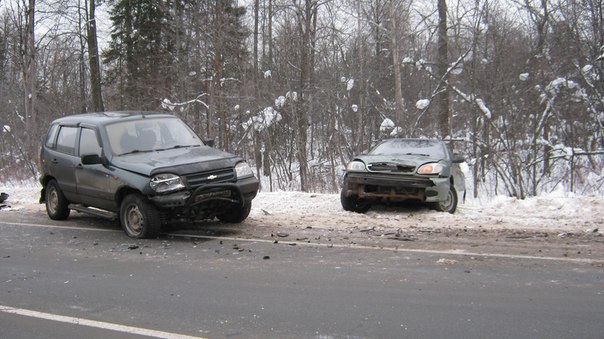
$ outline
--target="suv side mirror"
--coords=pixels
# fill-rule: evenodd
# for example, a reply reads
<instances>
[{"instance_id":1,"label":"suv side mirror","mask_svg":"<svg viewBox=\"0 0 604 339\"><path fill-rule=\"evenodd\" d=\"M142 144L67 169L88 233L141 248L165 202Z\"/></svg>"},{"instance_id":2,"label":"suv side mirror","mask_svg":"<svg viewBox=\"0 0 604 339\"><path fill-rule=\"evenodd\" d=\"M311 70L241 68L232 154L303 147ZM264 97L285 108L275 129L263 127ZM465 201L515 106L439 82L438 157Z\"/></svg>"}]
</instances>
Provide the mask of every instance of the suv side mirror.
<instances>
[{"instance_id":1,"label":"suv side mirror","mask_svg":"<svg viewBox=\"0 0 604 339\"><path fill-rule=\"evenodd\" d=\"M97 154L87 154L82 156L81 155L81 160L82 164L86 165L90 165L101 164L103 163L101 156L100 156Z\"/></svg>"},{"instance_id":2,"label":"suv side mirror","mask_svg":"<svg viewBox=\"0 0 604 339\"><path fill-rule=\"evenodd\" d=\"M465 162L465 157L458 153L454 153L452 157L452 162L455 163L461 163Z\"/></svg>"},{"instance_id":3,"label":"suv side mirror","mask_svg":"<svg viewBox=\"0 0 604 339\"><path fill-rule=\"evenodd\" d=\"M210 147L214 147L215 143L214 139L206 139L202 141L204 142L204 144Z\"/></svg>"}]
</instances>

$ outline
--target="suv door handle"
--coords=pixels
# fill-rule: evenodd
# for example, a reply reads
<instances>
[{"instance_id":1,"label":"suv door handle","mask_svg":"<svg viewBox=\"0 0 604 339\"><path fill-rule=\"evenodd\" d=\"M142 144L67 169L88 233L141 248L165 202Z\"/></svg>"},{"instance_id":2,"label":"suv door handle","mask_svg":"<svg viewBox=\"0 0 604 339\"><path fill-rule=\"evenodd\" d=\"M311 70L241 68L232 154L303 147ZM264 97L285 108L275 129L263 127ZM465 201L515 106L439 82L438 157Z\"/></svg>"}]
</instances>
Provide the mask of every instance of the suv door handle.
<instances>
[{"instance_id":1,"label":"suv door handle","mask_svg":"<svg viewBox=\"0 0 604 339\"><path fill-rule=\"evenodd\" d=\"M51 160L52 165L53 164L57 164L58 162L59 161L55 158Z\"/></svg>"}]
</instances>

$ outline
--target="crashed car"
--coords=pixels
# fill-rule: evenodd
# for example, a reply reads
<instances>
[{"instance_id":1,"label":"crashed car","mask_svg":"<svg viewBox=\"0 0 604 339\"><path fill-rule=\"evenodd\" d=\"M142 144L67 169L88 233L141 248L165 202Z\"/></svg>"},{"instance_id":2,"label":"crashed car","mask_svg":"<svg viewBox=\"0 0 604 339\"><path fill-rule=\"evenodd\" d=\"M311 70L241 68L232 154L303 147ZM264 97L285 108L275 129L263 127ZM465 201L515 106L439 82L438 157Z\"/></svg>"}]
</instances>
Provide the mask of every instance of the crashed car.
<instances>
[{"instance_id":1,"label":"crashed car","mask_svg":"<svg viewBox=\"0 0 604 339\"><path fill-rule=\"evenodd\" d=\"M452 153L443 141L427 139L410 139L396 138L383 141L376 146L367 153L356 156L347 166L340 196L341 203L344 210L364 213L368 211L372 204L407 201L418 201L430 204L437 210L454 213L459 200L458 192L465 192L465 177L459 166L465 160L462 156Z\"/></svg>"},{"instance_id":2,"label":"crashed car","mask_svg":"<svg viewBox=\"0 0 604 339\"><path fill-rule=\"evenodd\" d=\"M52 122L42 143L40 155L42 189L40 203L45 203L48 216L54 220L64 220L74 210L112 219L117 219L128 236L136 238L155 237L160 231L162 225L175 220L186 221L217 218L223 222L240 223L250 214L252 200L257 194L259 183L246 161L240 157L208 146L179 118L171 114L147 112L104 112L74 115L58 119Z\"/></svg>"}]
</instances>

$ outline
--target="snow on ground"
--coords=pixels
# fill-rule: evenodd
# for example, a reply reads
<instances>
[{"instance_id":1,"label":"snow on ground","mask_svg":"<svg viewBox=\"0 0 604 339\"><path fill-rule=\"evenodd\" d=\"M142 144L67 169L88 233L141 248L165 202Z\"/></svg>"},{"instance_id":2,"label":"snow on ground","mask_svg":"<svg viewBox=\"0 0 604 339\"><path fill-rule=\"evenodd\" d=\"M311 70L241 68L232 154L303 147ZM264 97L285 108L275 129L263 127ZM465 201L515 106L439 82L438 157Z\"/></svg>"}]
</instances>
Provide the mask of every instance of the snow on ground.
<instances>
[{"instance_id":1,"label":"snow on ground","mask_svg":"<svg viewBox=\"0 0 604 339\"><path fill-rule=\"evenodd\" d=\"M604 205L600 196L579 196L571 193L558 191L549 194L523 200L505 197L499 197L487 199L469 199L464 203L460 203L456 214L441 213L421 206L373 207L366 215L343 211L337 194L325 194L294 192L260 192L254 201L249 222L261 224L268 223L285 226L311 226L315 228L348 228L352 227L365 228L370 227L393 228L400 227L490 229L517 229L537 231L583 232L604 231ZM45 213L44 205L38 203L40 192L40 186L35 181L15 184L2 184L0 191L8 193L9 197L1 211L13 211Z\"/></svg>"}]
</instances>

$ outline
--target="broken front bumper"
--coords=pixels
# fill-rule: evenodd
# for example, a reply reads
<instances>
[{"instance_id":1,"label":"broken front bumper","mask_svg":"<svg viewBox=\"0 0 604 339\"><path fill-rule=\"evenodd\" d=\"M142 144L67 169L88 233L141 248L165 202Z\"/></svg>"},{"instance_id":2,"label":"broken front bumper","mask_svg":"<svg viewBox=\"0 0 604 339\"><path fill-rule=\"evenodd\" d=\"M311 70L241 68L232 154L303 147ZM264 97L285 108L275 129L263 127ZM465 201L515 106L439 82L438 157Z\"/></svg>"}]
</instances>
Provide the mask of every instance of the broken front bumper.
<instances>
[{"instance_id":1,"label":"broken front bumper","mask_svg":"<svg viewBox=\"0 0 604 339\"><path fill-rule=\"evenodd\" d=\"M438 202L447 200L450 185L448 178L435 177L413 176L391 175L368 173L348 173L344 179L344 188L346 197L356 196L360 199L369 200L392 201L418 200L425 202Z\"/></svg>"},{"instance_id":2,"label":"broken front bumper","mask_svg":"<svg viewBox=\"0 0 604 339\"><path fill-rule=\"evenodd\" d=\"M241 206L250 201L256 196L259 186L259 181L254 177L250 177L239 180L235 183L225 183L207 184L190 191L181 191L165 195L159 195L148 198L159 207L164 208L168 208L183 207L188 208L211 201L216 202L223 202L229 204L235 204Z\"/></svg>"}]
</instances>

